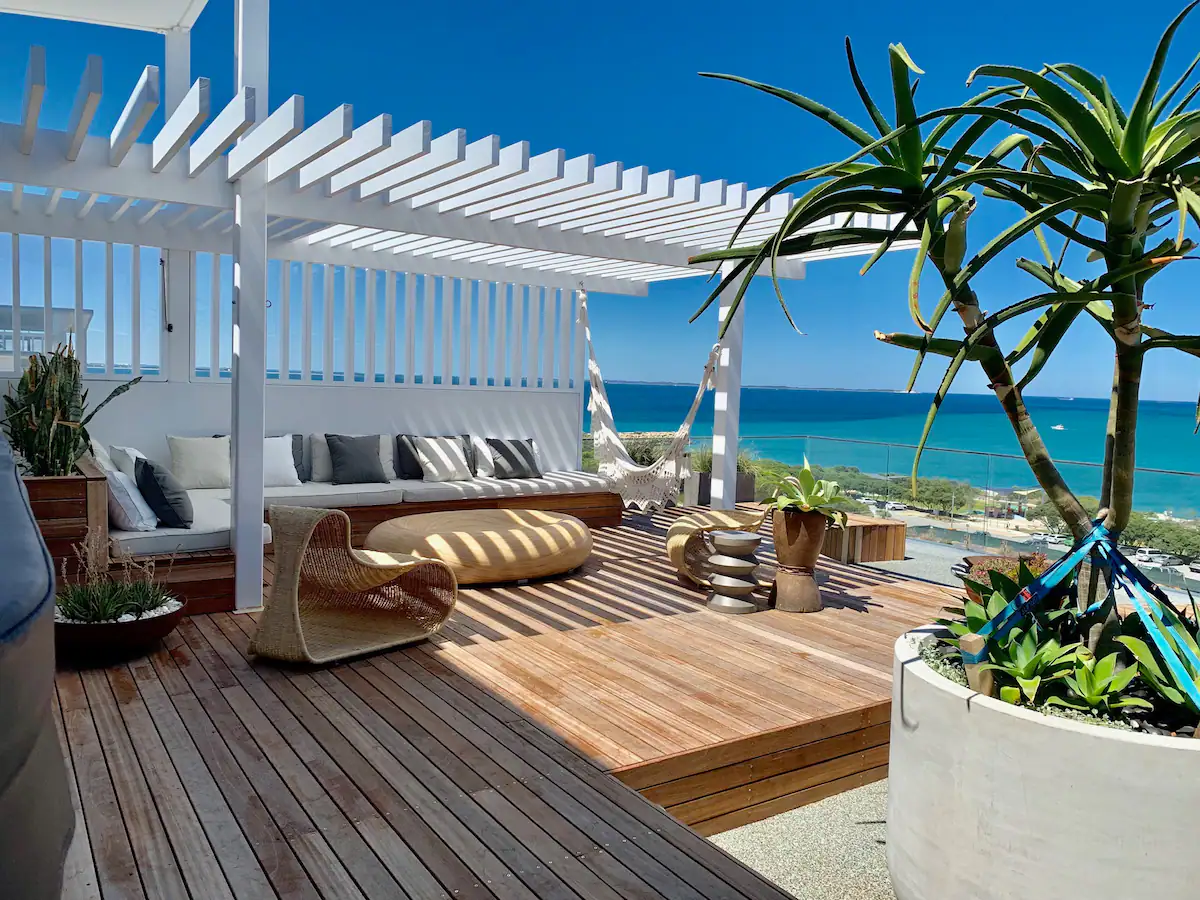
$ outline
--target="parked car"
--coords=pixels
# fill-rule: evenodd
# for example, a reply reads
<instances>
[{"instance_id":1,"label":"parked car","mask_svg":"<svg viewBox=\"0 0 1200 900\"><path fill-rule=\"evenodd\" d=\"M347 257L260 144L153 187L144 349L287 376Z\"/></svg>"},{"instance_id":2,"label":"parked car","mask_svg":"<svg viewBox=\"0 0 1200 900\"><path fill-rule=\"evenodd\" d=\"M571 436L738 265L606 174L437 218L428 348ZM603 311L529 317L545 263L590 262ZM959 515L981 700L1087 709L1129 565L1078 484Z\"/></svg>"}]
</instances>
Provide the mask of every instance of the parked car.
<instances>
[{"instance_id":1,"label":"parked car","mask_svg":"<svg viewBox=\"0 0 1200 900\"><path fill-rule=\"evenodd\" d=\"M884 508L890 511L906 510L910 508L906 504L894 501L887 501Z\"/></svg>"}]
</instances>

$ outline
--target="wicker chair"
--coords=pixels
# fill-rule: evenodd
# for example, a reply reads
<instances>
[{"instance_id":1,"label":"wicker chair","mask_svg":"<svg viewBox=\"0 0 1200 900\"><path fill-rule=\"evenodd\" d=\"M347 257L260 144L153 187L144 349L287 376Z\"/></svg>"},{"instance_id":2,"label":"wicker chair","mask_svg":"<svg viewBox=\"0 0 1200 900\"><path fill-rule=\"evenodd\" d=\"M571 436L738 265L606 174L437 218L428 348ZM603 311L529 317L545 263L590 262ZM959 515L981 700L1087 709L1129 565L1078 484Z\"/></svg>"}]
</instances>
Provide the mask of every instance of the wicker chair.
<instances>
[{"instance_id":1,"label":"wicker chair","mask_svg":"<svg viewBox=\"0 0 1200 900\"><path fill-rule=\"evenodd\" d=\"M438 560L353 549L350 544L350 521L342 510L272 506L270 512L276 565L274 582L249 649L258 655L291 662L323 663L419 641L437 632L452 612L458 591L453 570Z\"/></svg>"},{"instance_id":2,"label":"wicker chair","mask_svg":"<svg viewBox=\"0 0 1200 900\"><path fill-rule=\"evenodd\" d=\"M740 530L757 532L768 515L767 509L753 510L730 510L712 510L683 516L675 520L668 529L666 546L668 558L683 579L701 587L708 587L708 576L707 563L714 550L706 537L709 532L721 530Z\"/></svg>"}]
</instances>

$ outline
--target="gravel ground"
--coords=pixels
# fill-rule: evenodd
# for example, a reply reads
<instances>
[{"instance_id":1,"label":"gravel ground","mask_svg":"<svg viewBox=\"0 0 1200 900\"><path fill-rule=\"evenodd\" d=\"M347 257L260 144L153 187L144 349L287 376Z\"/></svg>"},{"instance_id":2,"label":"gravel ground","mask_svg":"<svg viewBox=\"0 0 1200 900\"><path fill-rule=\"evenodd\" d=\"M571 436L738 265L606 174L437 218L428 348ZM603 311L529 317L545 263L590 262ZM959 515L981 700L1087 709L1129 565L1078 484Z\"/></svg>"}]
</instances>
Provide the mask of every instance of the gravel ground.
<instances>
[{"instance_id":1,"label":"gravel ground","mask_svg":"<svg viewBox=\"0 0 1200 900\"><path fill-rule=\"evenodd\" d=\"M951 574L950 568L961 561L968 552L962 548L917 539L909 538L906 545L906 559L895 561L865 564L865 567L901 574L941 584L954 586L962 583Z\"/></svg>"},{"instance_id":2,"label":"gravel ground","mask_svg":"<svg viewBox=\"0 0 1200 900\"><path fill-rule=\"evenodd\" d=\"M780 815L714 836L711 841L802 900L894 900L887 871L885 853L887 780L855 789Z\"/></svg>"}]
</instances>

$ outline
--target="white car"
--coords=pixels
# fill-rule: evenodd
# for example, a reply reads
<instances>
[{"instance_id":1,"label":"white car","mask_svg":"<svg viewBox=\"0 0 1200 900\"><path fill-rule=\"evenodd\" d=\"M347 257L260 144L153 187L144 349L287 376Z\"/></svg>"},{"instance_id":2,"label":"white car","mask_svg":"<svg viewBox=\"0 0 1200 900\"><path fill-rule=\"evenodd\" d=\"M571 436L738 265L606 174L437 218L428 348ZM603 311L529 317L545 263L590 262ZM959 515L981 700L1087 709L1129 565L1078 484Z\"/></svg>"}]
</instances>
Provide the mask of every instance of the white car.
<instances>
[{"instance_id":1,"label":"white car","mask_svg":"<svg viewBox=\"0 0 1200 900\"><path fill-rule=\"evenodd\" d=\"M1051 544L1061 542L1062 539L1059 535L1050 533L1034 533L1030 535L1031 541Z\"/></svg>"},{"instance_id":2,"label":"white car","mask_svg":"<svg viewBox=\"0 0 1200 900\"><path fill-rule=\"evenodd\" d=\"M885 505L885 509L891 511L907 510L909 508L906 504L894 501L888 501Z\"/></svg>"}]
</instances>

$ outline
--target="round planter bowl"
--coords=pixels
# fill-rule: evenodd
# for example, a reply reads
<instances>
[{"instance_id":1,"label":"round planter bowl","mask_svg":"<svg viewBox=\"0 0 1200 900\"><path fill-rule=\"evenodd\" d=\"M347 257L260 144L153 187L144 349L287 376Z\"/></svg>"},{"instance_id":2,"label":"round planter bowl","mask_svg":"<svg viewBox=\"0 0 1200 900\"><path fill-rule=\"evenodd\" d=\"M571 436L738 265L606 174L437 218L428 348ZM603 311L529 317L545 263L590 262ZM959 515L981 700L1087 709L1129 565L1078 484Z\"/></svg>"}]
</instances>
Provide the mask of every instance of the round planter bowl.
<instances>
[{"instance_id":1,"label":"round planter bowl","mask_svg":"<svg viewBox=\"0 0 1200 900\"><path fill-rule=\"evenodd\" d=\"M1181 900L1196 897L1195 837L1200 798L1200 740L1143 735L1050 717L979 695L929 670L906 635L895 644L887 826L887 863L897 900L1064 900L1068 898ZM916 636L937 632L933 627L912 633Z\"/></svg>"},{"instance_id":2,"label":"round planter bowl","mask_svg":"<svg viewBox=\"0 0 1200 900\"><path fill-rule=\"evenodd\" d=\"M55 636L56 656L60 661L76 664L104 664L144 655L175 628L186 611L186 601L178 610L163 615L121 623L115 622L81 624L55 622Z\"/></svg>"}]
</instances>

